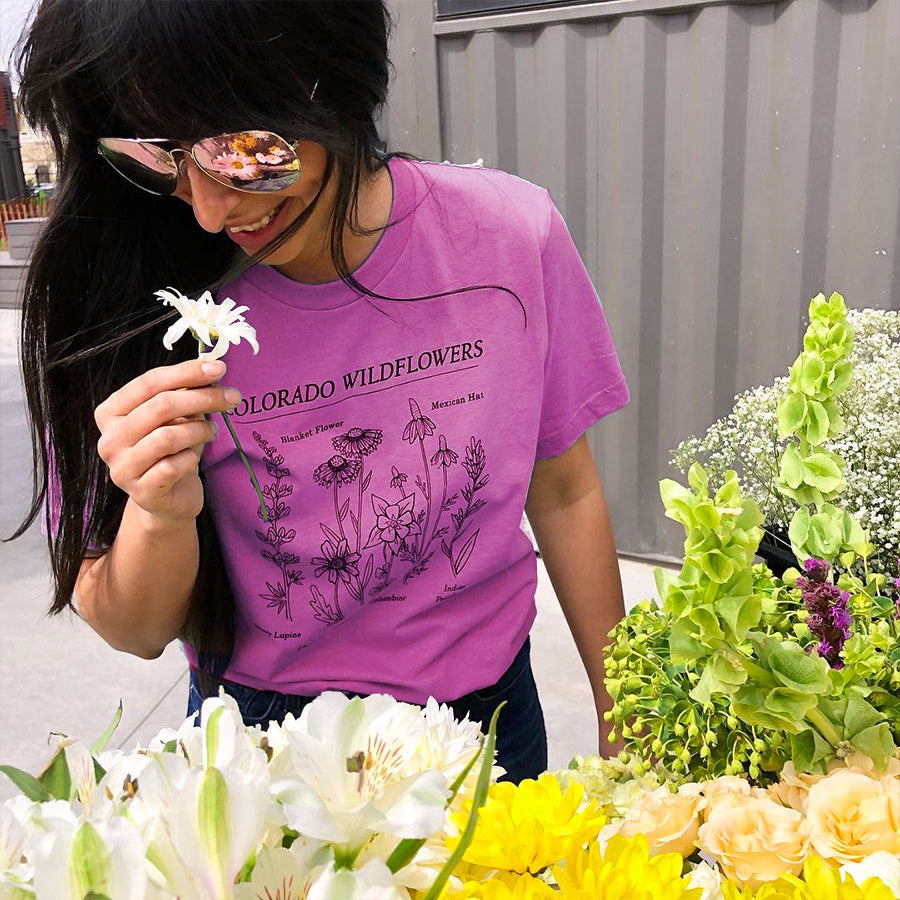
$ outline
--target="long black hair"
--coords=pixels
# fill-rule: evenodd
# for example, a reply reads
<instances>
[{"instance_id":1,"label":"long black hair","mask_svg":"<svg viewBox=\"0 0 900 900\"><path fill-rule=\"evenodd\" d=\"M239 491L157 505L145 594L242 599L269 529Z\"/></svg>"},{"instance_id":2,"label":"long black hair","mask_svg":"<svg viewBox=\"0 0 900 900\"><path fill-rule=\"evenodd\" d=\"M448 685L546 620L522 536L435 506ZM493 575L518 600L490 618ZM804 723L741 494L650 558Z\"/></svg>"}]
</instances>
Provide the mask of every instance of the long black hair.
<instances>
[{"instance_id":1,"label":"long black hair","mask_svg":"<svg viewBox=\"0 0 900 900\"><path fill-rule=\"evenodd\" d=\"M82 559L102 553L113 543L127 499L98 457L94 409L114 391L149 368L174 361L160 341L158 326L168 317L150 297L161 286L173 284L190 294L224 285L304 225L323 191L292 225L249 260L225 234L202 231L187 204L162 200L128 185L96 153L98 136L157 136L187 142L253 127L320 143L328 153L323 188L334 173L338 187L329 225L331 256L341 278L359 293L391 301L428 298L387 298L361 285L349 272L342 245L345 222L361 235L356 206L361 177L374 174L394 156L417 160L411 153L385 153L375 124L389 85L388 41L392 24L382 0L43 0L17 54L22 108L26 118L52 139L60 166L56 203L33 254L23 297L22 363L33 445L34 481L31 508L12 538L20 536L48 504L48 482L59 480L59 528L47 535L55 586L50 614L69 608ZM204 508L197 521L202 560L183 637L197 649L202 669L220 677L234 647L234 605L212 519ZM174 360L192 355L187 345Z\"/></svg>"}]
</instances>

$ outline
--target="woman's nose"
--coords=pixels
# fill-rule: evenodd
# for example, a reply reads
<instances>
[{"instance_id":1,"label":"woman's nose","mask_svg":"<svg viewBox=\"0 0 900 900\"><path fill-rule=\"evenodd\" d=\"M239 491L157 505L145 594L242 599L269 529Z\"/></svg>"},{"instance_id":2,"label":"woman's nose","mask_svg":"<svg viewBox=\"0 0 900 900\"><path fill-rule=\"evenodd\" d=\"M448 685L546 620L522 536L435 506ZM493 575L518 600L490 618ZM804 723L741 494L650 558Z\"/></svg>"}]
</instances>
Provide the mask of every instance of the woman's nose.
<instances>
[{"instance_id":1,"label":"woman's nose","mask_svg":"<svg viewBox=\"0 0 900 900\"><path fill-rule=\"evenodd\" d=\"M185 155L179 162L179 168L182 173L175 195L189 203L192 207L197 221L204 230L214 233L221 231L231 212L241 201L240 194L217 182L208 176L195 164L193 160Z\"/></svg>"}]
</instances>

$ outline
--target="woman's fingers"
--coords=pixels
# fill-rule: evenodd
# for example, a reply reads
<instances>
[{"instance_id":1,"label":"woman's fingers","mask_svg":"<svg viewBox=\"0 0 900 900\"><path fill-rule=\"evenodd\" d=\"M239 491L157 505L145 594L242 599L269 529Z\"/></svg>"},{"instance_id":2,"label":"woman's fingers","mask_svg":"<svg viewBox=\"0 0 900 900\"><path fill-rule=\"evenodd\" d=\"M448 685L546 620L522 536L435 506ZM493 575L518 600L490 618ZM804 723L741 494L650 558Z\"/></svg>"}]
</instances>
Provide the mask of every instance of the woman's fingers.
<instances>
[{"instance_id":1,"label":"woman's fingers","mask_svg":"<svg viewBox=\"0 0 900 900\"><path fill-rule=\"evenodd\" d=\"M219 360L191 360L183 363L151 369L134 379L112 394L96 408L95 415L98 426L102 433L106 422L113 418L125 416L160 393L186 388L196 388L211 385L224 375L226 369L224 363Z\"/></svg>"},{"instance_id":2,"label":"woman's fingers","mask_svg":"<svg viewBox=\"0 0 900 900\"><path fill-rule=\"evenodd\" d=\"M212 440L217 432L217 425L201 417L200 419L162 426L156 429L137 442L127 453L120 454L120 458L110 466L110 473L113 480L118 486L127 491L129 486L140 479L153 467L162 460L188 450L194 455L195 461L199 461L204 444Z\"/></svg>"}]
</instances>

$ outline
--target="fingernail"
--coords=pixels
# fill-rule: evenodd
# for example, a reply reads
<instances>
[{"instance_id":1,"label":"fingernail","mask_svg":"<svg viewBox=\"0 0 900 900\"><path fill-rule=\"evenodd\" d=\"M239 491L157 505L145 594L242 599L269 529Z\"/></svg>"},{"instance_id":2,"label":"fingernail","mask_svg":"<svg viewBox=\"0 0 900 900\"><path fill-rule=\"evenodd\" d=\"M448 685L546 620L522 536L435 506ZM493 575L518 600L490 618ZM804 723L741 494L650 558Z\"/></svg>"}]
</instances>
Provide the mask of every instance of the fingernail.
<instances>
[{"instance_id":1,"label":"fingernail","mask_svg":"<svg viewBox=\"0 0 900 900\"><path fill-rule=\"evenodd\" d=\"M213 429L213 434L214 438L217 435L219 428L217 424L215 422L211 422Z\"/></svg>"},{"instance_id":2,"label":"fingernail","mask_svg":"<svg viewBox=\"0 0 900 900\"><path fill-rule=\"evenodd\" d=\"M226 369L225 363L220 360L212 360L201 363L201 368L204 374L211 376L219 376L223 375Z\"/></svg>"},{"instance_id":3,"label":"fingernail","mask_svg":"<svg viewBox=\"0 0 900 900\"><path fill-rule=\"evenodd\" d=\"M227 402L233 406L237 405L241 401L241 397L240 392L232 388L230 388L225 390L225 398Z\"/></svg>"}]
</instances>

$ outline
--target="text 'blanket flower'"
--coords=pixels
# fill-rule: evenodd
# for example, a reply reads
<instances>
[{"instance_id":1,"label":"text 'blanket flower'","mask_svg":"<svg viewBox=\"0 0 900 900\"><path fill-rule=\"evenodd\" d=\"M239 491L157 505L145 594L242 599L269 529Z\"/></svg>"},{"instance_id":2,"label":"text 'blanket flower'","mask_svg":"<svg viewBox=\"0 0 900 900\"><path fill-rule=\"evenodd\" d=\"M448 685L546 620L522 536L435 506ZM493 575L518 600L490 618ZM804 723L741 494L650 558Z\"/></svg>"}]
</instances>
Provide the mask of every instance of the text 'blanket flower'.
<instances>
[{"instance_id":1,"label":"text 'blanket flower'","mask_svg":"<svg viewBox=\"0 0 900 900\"><path fill-rule=\"evenodd\" d=\"M238 306L229 298L225 298L221 304L215 304L210 291L206 291L196 300L187 297L173 287L156 291L154 295L166 305L173 306L182 316L168 329L163 339L164 346L168 349L189 330L198 342L213 349L203 354L205 358L217 359L225 355L231 343L236 345L244 338L252 347L255 355L259 349L255 329L245 320L243 313L249 309L245 306Z\"/></svg>"}]
</instances>

